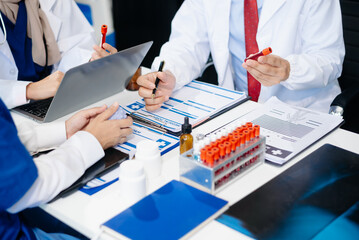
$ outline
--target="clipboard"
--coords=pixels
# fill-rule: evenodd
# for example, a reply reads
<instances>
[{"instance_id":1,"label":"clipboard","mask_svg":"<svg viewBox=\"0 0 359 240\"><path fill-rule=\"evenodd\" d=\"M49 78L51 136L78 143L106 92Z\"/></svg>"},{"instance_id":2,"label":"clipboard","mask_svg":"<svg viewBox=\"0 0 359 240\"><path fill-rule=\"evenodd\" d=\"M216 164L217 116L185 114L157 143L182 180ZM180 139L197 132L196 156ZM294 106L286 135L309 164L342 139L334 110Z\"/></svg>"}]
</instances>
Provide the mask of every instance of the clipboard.
<instances>
[{"instance_id":1,"label":"clipboard","mask_svg":"<svg viewBox=\"0 0 359 240\"><path fill-rule=\"evenodd\" d=\"M150 118L152 117L150 115L144 116L146 117L141 116L144 115L141 113L133 112L129 114L126 114L131 117L133 121L139 124L152 128L161 132L170 134L176 136L180 136L181 132L175 132L165 128L165 126L157 123L153 121L147 119L144 117ZM195 128L209 121L239 105L251 99L251 97L247 96L247 97L236 103L230 106L225 108L218 112L195 124L192 124L192 128Z\"/></svg>"},{"instance_id":2,"label":"clipboard","mask_svg":"<svg viewBox=\"0 0 359 240\"><path fill-rule=\"evenodd\" d=\"M153 112L146 111L144 108L145 104L143 100L134 102L124 107L124 109L127 113L127 115L133 118L134 122L161 132L170 134L176 136L178 136L182 133L180 128L183 122L185 116L189 117L190 123L194 128L218 116L250 99L245 93L228 89L215 85L197 81L194 80L173 94L168 101L163 104L160 109Z\"/></svg>"}]
</instances>

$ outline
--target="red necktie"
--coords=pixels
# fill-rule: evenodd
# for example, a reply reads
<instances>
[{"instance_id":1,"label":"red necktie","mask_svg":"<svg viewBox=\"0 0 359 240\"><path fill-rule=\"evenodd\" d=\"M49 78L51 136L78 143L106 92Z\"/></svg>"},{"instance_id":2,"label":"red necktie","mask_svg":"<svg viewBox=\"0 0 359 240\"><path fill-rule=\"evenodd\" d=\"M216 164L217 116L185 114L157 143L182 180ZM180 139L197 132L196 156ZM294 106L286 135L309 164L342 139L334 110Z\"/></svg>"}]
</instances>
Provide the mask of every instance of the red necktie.
<instances>
[{"instance_id":1,"label":"red necktie","mask_svg":"<svg viewBox=\"0 0 359 240\"><path fill-rule=\"evenodd\" d=\"M250 55L258 52L258 46L256 41L256 37L258 25L258 15L257 0L244 0L244 20L245 36L246 58ZM247 72L248 91L248 95L251 96L252 100L257 102L260 93L261 85L252 75Z\"/></svg>"}]
</instances>

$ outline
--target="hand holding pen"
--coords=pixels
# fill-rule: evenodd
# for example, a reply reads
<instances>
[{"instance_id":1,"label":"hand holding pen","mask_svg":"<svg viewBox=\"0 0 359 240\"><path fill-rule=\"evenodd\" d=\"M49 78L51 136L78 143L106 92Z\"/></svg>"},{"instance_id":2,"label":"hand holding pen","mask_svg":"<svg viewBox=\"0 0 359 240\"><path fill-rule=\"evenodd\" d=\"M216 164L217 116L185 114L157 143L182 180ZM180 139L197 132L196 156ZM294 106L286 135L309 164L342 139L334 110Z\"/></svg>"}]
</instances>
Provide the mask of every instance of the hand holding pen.
<instances>
[{"instance_id":1,"label":"hand holding pen","mask_svg":"<svg viewBox=\"0 0 359 240\"><path fill-rule=\"evenodd\" d=\"M242 65L247 71L251 75L264 86L272 86L278 84L282 81L286 81L289 77L290 71L290 63L285 59L281 57L271 54L272 50L271 48L267 48L260 52L249 56Z\"/></svg>"},{"instance_id":2,"label":"hand holding pen","mask_svg":"<svg viewBox=\"0 0 359 240\"><path fill-rule=\"evenodd\" d=\"M160 81L160 80L157 76L155 82L155 87L152 92L152 99L156 98L155 97L156 92L158 85ZM158 72L162 72L163 68L165 62L163 61L161 61Z\"/></svg>"},{"instance_id":3,"label":"hand holding pen","mask_svg":"<svg viewBox=\"0 0 359 240\"><path fill-rule=\"evenodd\" d=\"M164 70L166 71L161 71L149 73L141 76L137 79L137 84L140 86L139 91L139 95L144 98L145 103L147 111L153 111L161 107L163 103L169 99L174 89L176 82L174 75L168 70ZM159 68L163 70L163 66Z\"/></svg>"}]
</instances>

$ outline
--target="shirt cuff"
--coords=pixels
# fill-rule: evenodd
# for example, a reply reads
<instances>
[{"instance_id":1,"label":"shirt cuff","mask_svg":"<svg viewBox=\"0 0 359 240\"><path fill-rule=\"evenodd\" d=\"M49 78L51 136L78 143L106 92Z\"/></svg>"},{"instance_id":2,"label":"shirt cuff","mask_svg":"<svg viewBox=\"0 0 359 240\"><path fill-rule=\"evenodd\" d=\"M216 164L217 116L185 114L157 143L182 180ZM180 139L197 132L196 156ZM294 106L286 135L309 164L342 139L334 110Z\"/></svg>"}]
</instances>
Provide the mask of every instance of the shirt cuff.
<instances>
[{"instance_id":1,"label":"shirt cuff","mask_svg":"<svg viewBox=\"0 0 359 240\"><path fill-rule=\"evenodd\" d=\"M15 85L14 86L11 96L13 96L11 101L11 106L8 106L11 108L22 105L28 103L29 103L29 101L26 97L26 86L32 82L22 81L17 81Z\"/></svg>"},{"instance_id":2,"label":"shirt cuff","mask_svg":"<svg viewBox=\"0 0 359 240\"><path fill-rule=\"evenodd\" d=\"M290 66L290 71L288 79L279 83L288 89L291 90L295 90L293 84L297 83L295 82L296 76L298 76L300 73L300 66L298 63L296 56L292 55L291 55L286 58L285 59L289 62Z\"/></svg>"},{"instance_id":3,"label":"shirt cuff","mask_svg":"<svg viewBox=\"0 0 359 240\"><path fill-rule=\"evenodd\" d=\"M44 123L37 126L36 127L37 139L38 143L38 147L40 151L55 147L55 146L59 146L61 144L66 141L66 129L65 122L53 122L51 123Z\"/></svg>"},{"instance_id":4,"label":"shirt cuff","mask_svg":"<svg viewBox=\"0 0 359 240\"><path fill-rule=\"evenodd\" d=\"M104 151L101 145L97 139L93 135L88 132L84 131L79 131L70 138L67 142L71 142L73 144L77 145L78 149L79 149L84 160L85 167L86 169L92 165L100 159L105 155Z\"/></svg>"}]
</instances>

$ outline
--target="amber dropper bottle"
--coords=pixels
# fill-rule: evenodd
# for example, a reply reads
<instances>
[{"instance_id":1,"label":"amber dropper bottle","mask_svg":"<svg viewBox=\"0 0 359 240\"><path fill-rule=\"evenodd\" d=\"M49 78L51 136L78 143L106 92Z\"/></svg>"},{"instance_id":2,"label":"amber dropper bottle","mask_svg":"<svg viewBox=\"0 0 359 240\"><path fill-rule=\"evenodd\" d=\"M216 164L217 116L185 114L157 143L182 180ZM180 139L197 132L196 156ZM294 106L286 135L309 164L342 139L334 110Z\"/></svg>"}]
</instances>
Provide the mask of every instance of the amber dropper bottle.
<instances>
[{"instance_id":1,"label":"amber dropper bottle","mask_svg":"<svg viewBox=\"0 0 359 240\"><path fill-rule=\"evenodd\" d=\"M188 117L185 117L184 122L184 124L182 124L182 131L180 137L180 154L182 154L188 151L193 148L193 136L191 135L192 129L191 123L190 125Z\"/></svg>"}]
</instances>

